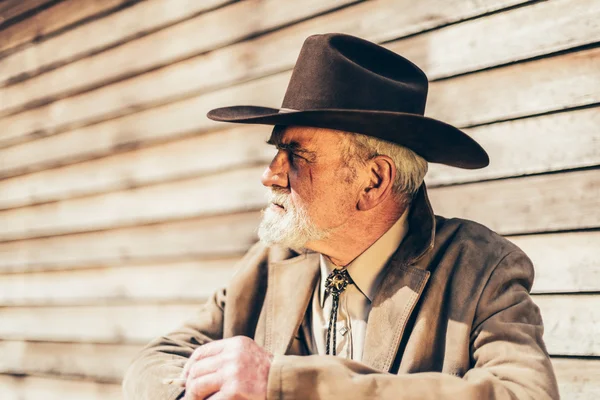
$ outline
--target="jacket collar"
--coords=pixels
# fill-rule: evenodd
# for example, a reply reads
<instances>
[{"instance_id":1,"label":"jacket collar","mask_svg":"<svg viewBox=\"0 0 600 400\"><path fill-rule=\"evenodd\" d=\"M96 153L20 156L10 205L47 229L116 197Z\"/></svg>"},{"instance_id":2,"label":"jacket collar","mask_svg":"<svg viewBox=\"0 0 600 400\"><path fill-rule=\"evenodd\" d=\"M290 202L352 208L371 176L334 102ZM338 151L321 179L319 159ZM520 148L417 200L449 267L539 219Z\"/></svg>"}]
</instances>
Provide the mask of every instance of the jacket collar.
<instances>
[{"instance_id":1,"label":"jacket collar","mask_svg":"<svg viewBox=\"0 0 600 400\"><path fill-rule=\"evenodd\" d=\"M366 333L362 362L378 370L389 371L392 365L406 325L430 275L423 258L433 246L435 233L435 219L427 195L424 183L414 198L409 215L409 232L392 257L385 269L383 281L373 300ZM309 251L301 254L279 248L272 252L278 256L269 258L268 290L265 304L266 310L265 348L276 355L286 354L302 322L319 276L319 253Z\"/></svg>"}]
</instances>

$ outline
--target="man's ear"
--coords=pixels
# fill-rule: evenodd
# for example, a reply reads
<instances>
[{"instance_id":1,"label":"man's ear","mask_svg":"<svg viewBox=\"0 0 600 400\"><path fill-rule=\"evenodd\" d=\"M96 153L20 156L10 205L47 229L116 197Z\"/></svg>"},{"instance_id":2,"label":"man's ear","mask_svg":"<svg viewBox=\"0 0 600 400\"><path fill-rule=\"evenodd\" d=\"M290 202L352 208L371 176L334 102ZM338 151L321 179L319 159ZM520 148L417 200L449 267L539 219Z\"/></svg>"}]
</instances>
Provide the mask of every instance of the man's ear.
<instances>
[{"instance_id":1,"label":"man's ear","mask_svg":"<svg viewBox=\"0 0 600 400\"><path fill-rule=\"evenodd\" d=\"M366 211L373 208L385 200L392 192L392 187L397 173L395 165L393 161L390 157L383 155L379 155L368 161L366 168L368 168L367 175L367 184L361 190L357 205L358 210Z\"/></svg>"}]
</instances>

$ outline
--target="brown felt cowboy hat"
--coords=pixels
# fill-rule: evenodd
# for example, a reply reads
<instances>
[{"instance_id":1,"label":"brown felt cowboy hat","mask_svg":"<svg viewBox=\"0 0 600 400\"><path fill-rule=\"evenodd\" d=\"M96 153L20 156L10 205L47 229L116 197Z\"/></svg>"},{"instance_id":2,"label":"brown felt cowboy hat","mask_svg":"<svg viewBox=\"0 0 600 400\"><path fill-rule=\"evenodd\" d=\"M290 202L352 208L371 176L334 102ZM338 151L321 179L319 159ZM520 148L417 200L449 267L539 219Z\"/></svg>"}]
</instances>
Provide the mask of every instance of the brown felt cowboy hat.
<instances>
[{"instance_id":1,"label":"brown felt cowboy hat","mask_svg":"<svg viewBox=\"0 0 600 400\"><path fill-rule=\"evenodd\" d=\"M281 108L242 105L213 109L206 115L211 119L218 121L253 124L311 126L360 133L396 143L411 149L428 161L468 169L484 168L489 162L488 155L479 144L460 130L446 123L424 116L428 85L427 77L415 64L397 54L371 42L347 34L332 33L310 36L305 40L291 77Z\"/></svg>"}]
</instances>

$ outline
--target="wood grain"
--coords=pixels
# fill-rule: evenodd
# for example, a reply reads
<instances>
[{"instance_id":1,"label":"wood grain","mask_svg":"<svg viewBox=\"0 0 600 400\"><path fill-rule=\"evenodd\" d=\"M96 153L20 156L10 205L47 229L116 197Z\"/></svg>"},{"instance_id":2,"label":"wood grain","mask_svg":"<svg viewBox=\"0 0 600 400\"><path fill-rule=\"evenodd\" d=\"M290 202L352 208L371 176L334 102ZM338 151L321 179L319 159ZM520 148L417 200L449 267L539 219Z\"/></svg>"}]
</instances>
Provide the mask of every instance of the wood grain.
<instances>
[{"instance_id":1,"label":"wood grain","mask_svg":"<svg viewBox=\"0 0 600 400\"><path fill-rule=\"evenodd\" d=\"M37 76L37 71L62 59L75 58L77 49L83 47L75 45L73 50L66 50L67 54L56 56L55 48L63 49L65 45L63 38L58 37L40 49L43 53L38 54L36 46L30 49L31 54L15 53L2 61L3 67L0 71L0 84L10 82L18 74L32 76L26 80L0 89L0 110L14 109L17 105L32 102L39 104L42 98L57 96L61 97L106 84L119 79L173 63L189 57L215 49L265 31L271 30L358 0L297 0L294 4L273 0L251 0L235 3L138 38L85 58L78 59L61 67ZM100 48L120 39L134 38L136 31L143 32L149 28L143 24L136 30L139 22L127 29L130 20L140 21L145 13L161 14L160 7L142 8L139 16L134 8L116 22L99 20L96 24L102 24L103 30L93 26L86 28L97 36L103 36L102 31L121 26L126 26L107 35L107 39L95 45ZM148 19L150 26L170 21L159 16ZM205 9L217 3L212 0L207 7L196 5L192 9ZM24 64L27 59L41 60L33 65ZM82 32L77 32L77 41L82 42ZM168 7L164 1L162 7ZM37 91L38 95L30 96Z\"/></svg>"},{"instance_id":2,"label":"wood grain","mask_svg":"<svg viewBox=\"0 0 600 400\"><path fill-rule=\"evenodd\" d=\"M599 77L600 49L592 49L509 66L433 83L430 87L427 115L461 127L550 112L573 107L600 103L600 81ZM61 141L73 136L84 135L99 141L112 141L115 136L155 137L173 137L186 131L208 129L216 124L204 117L205 113L215 107L237 104L252 104L279 107L289 80L290 72L284 72L176 102L83 128L77 133L63 134ZM5 147L41 136L49 136L78 126L64 120L73 114L56 103L56 108L40 108L0 120L0 147Z\"/></svg>"},{"instance_id":3,"label":"wood grain","mask_svg":"<svg viewBox=\"0 0 600 400\"><path fill-rule=\"evenodd\" d=\"M53 269L57 270L70 268L74 266L87 268L98 267L110 267L132 261L139 263L158 263L164 260L171 261L229 257L244 254L257 239L255 230L260 220L259 212L246 213L180 221L167 224L140 226L114 230L13 242L0 244L0 271L4 273Z\"/></svg>"},{"instance_id":4,"label":"wood grain","mask_svg":"<svg viewBox=\"0 0 600 400\"><path fill-rule=\"evenodd\" d=\"M596 228L600 226L600 213L598 213L598 199L600 195L600 174L598 169L592 170L529 177L527 178L503 180L456 186L437 188L430 191L432 205L436 213L448 217L459 217L474 220L504 235Z\"/></svg>"},{"instance_id":5,"label":"wood grain","mask_svg":"<svg viewBox=\"0 0 600 400\"><path fill-rule=\"evenodd\" d=\"M121 385L114 383L104 383L85 381L62 379L58 379L49 377L15 376L4 376L0 375L0 397L4 400L38 400L41 398L45 400L122 400Z\"/></svg>"},{"instance_id":6,"label":"wood grain","mask_svg":"<svg viewBox=\"0 0 600 400\"><path fill-rule=\"evenodd\" d=\"M150 147L146 147L137 151L120 153L86 162L48 170L11 179L0 180L0 210L33 204L66 199L112 191L129 189L145 185L200 176L250 165L268 163L275 154L275 148L264 144L271 132L271 127L253 125L237 127L223 131L216 131ZM68 157L55 161L68 163L74 161ZM11 149L8 149L0 158L7 156ZM55 167L59 164L47 164L47 167ZM49 153L52 149L47 147L45 152ZM44 154L40 147L40 157Z\"/></svg>"},{"instance_id":7,"label":"wood grain","mask_svg":"<svg viewBox=\"0 0 600 400\"><path fill-rule=\"evenodd\" d=\"M51 33L59 30L73 24L91 17L100 13L106 12L133 1L134 0L107 0L103 1L87 0L65 0L49 8L43 10L37 13L33 16L10 26L0 32L0 56L7 50L41 38ZM23 49L23 54L33 55L31 51ZM31 64L31 60L27 66Z\"/></svg>"},{"instance_id":8,"label":"wood grain","mask_svg":"<svg viewBox=\"0 0 600 400\"><path fill-rule=\"evenodd\" d=\"M61 343L14 341L0 341L0 352L3 356L0 360L0 374L44 375L75 379L98 380L98 381L119 383L123 377L127 367L141 348L139 345L120 345L81 343Z\"/></svg>"},{"instance_id":9,"label":"wood grain","mask_svg":"<svg viewBox=\"0 0 600 400\"><path fill-rule=\"evenodd\" d=\"M127 301L139 303L148 302L164 302L201 300L209 297L215 289L226 285L233 274L240 257L230 257L225 259L207 260L198 260L156 263L137 265L133 264L103 268L69 270L40 273L0 275L0 306L47 305L83 305L104 304Z\"/></svg>"},{"instance_id":10,"label":"wood grain","mask_svg":"<svg viewBox=\"0 0 600 400\"><path fill-rule=\"evenodd\" d=\"M467 170L454 168L439 164L430 164L426 180L430 187L523 175L534 174L600 165L600 130L596 127L600 126L600 107L540 116L483 126L464 130L485 148L490 157L490 166L479 170Z\"/></svg>"},{"instance_id":11,"label":"wood grain","mask_svg":"<svg viewBox=\"0 0 600 400\"><path fill-rule=\"evenodd\" d=\"M456 126L464 127L540 114L575 107L600 103L600 79L598 79L600 60L600 49L595 49L561 55L476 73L436 82L430 86L426 115L448 122Z\"/></svg>"},{"instance_id":12,"label":"wood grain","mask_svg":"<svg viewBox=\"0 0 600 400\"><path fill-rule=\"evenodd\" d=\"M554 358L552 361L558 382L561 398L571 400L596 400L600 395L600 360L595 359Z\"/></svg>"},{"instance_id":13,"label":"wood grain","mask_svg":"<svg viewBox=\"0 0 600 400\"><path fill-rule=\"evenodd\" d=\"M261 166L230 171L188 180L173 182L66 201L52 203L0 212L0 241L4 241L71 233L101 230L122 226L140 225L220 214L258 210L266 205L266 190L259 182L265 166Z\"/></svg>"},{"instance_id":14,"label":"wood grain","mask_svg":"<svg viewBox=\"0 0 600 400\"><path fill-rule=\"evenodd\" d=\"M25 13L42 7L48 3L52 2L57 0L3 0L0 4L0 29L5 28L7 24L11 22L10 20L20 16Z\"/></svg>"},{"instance_id":15,"label":"wood grain","mask_svg":"<svg viewBox=\"0 0 600 400\"><path fill-rule=\"evenodd\" d=\"M529 255L537 269L532 295L544 316L546 345L552 355L562 398L588 400L600 398L600 264L598 260L600 173L600 49L595 44L600 36L600 4L592 0L533 1L515 0L468 1L344 0L288 2L249 0L228 4L231 0L147 0L81 25L76 22L130 0L81 1L81 6L66 13L76 2L67 0L34 15L29 7L49 0L0 1L0 16L7 5L35 16L0 30L0 106L0 355L0 400L50 399L122 399L119 382L132 357L147 341L173 329L194 314L206 298L233 275L238 260L254 242L264 196L258 177L275 151L263 143L272 127L218 124L204 117L209 108L240 103L279 106L301 45L307 35L325 30L350 33L381 43L413 60L428 72L431 82L427 114L463 128L489 151L492 164L484 170L463 171L432 164L427 180L436 213L474 219L509 237ZM54 32L70 25L78 25L55 36Z\"/></svg>"},{"instance_id":16,"label":"wood grain","mask_svg":"<svg viewBox=\"0 0 600 400\"><path fill-rule=\"evenodd\" d=\"M145 344L153 338L166 334L176 329L201 309L203 302L158 305L86 306L60 307L37 307L33 308L13 307L0 309L0 335L1 339L70 342L86 342L116 344L132 343Z\"/></svg>"},{"instance_id":17,"label":"wood grain","mask_svg":"<svg viewBox=\"0 0 600 400\"><path fill-rule=\"evenodd\" d=\"M110 85L94 91L59 101L8 120L12 120L10 137L21 136L33 129L18 127L22 123L40 121L40 125L32 130L47 133L59 126L106 118L141 109L175 98L189 97L218 86L267 75L292 68L305 37L320 31L326 25L330 31L350 33L376 41L386 40L413 33L523 2L523 0L498 0L475 3L463 0L454 0L441 3L432 0L419 2L417 6L410 0L379 0L366 2L306 21L261 37L229 46L139 77ZM154 43L156 37L149 35L151 51L138 55L145 49L138 41L130 42L135 51L119 50L116 61L106 60L108 52L78 62L18 85L5 88L15 93L9 96L0 90L0 98L19 100L50 96L48 89L57 93L75 92L74 87L90 86L90 79L100 82L106 75L116 73L106 65L115 65L119 74L132 74L131 70L136 64L156 62L152 57L167 57L156 53L155 48L163 42ZM213 40L225 41L229 31L220 31L223 25L230 26L234 16L209 13L207 17L213 15L214 25L218 26L219 35L208 35L202 41L185 43L179 47L194 46L194 52L201 53L219 47ZM210 24L203 24L196 18L192 29L212 29ZM222 10L236 10L247 2L227 7ZM284 13L287 9L284 2L276 2ZM242 10L237 18L244 18L249 12ZM437 13L433 16L430 11L434 5ZM270 14L280 9L271 7ZM219 15L229 21L218 20ZM406 12L407 7L411 8L411 13Z\"/></svg>"},{"instance_id":18,"label":"wood grain","mask_svg":"<svg viewBox=\"0 0 600 400\"><path fill-rule=\"evenodd\" d=\"M597 335L600 330L600 296L596 294L587 294L585 295L534 295L534 301L540 308L544 323L544 340L550 354L555 355L586 356L600 356L600 342Z\"/></svg>"},{"instance_id":19,"label":"wood grain","mask_svg":"<svg viewBox=\"0 0 600 400\"><path fill-rule=\"evenodd\" d=\"M569 0L565 1L547 1L488 16L419 35L386 45L389 49L403 55L427 71L430 80L435 80L482 69L553 53L593 43L600 38L600 4L595 0Z\"/></svg>"},{"instance_id":20,"label":"wood grain","mask_svg":"<svg viewBox=\"0 0 600 400\"><path fill-rule=\"evenodd\" d=\"M600 292L600 260L598 256L598 249L600 241L600 231L589 231L585 232L571 232L554 234L515 236L508 239L517 244L532 260L536 270L536 274L532 291L539 293L564 293L587 292Z\"/></svg>"}]
</instances>

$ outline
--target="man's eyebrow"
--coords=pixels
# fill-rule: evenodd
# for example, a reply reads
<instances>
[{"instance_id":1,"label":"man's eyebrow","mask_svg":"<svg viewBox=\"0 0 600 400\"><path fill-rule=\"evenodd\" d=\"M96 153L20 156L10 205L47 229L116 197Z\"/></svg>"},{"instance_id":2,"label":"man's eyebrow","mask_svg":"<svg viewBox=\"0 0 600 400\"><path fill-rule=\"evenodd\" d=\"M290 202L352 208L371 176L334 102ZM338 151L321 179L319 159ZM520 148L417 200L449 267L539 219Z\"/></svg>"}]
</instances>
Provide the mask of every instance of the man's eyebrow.
<instances>
[{"instance_id":1,"label":"man's eyebrow","mask_svg":"<svg viewBox=\"0 0 600 400\"><path fill-rule=\"evenodd\" d=\"M313 156L316 156L316 153L307 149L303 148L299 142L295 141L291 141L288 143L284 143L277 139L273 139L272 137L266 141L267 144L274 145L277 149L286 150L294 152L301 153Z\"/></svg>"}]
</instances>

